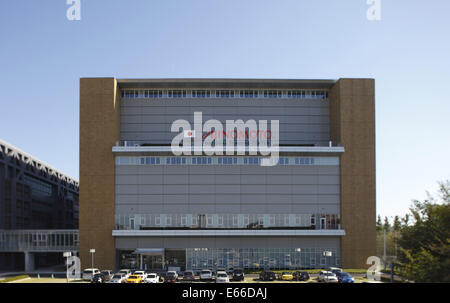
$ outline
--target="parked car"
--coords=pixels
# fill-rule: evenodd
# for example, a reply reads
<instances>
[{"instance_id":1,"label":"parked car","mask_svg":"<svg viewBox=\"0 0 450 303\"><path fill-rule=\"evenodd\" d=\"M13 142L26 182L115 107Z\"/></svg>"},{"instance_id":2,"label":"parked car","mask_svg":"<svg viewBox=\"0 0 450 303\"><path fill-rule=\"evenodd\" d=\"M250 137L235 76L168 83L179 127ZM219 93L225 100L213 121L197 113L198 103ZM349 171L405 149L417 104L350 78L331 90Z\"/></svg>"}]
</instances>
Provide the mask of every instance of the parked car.
<instances>
[{"instance_id":1,"label":"parked car","mask_svg":"<svg viewBox=\"0 0 450 303\"><path fill-rule=\"evenodd\" d=\"M205 270L207 269L200 271L200 280L211 280L213 279L213 275L211 270Z\"/></svg>"},{"instance_id":2,"label":"parked car","mask_svg":"<svg viewBox=\"0 0 450 303\"><path fill-rule=\"evenodd\" d=\"M193 281L195 280L195 276L193 271L187 270L189 271L184 271L183 276L183 281Z\"/></svg>"},{"instance_id":3,"label":"parked car","mask_svg":"<svg viewBox=\"0 0 450 303\"><path fill-rule=\"evenodd\" d=\"M287 281L292 281L293 279L294 278L292 273L290 272L283 272L279 277L280 280Z\"/></svg>"},{"instance_id":4,"label":"parked car","mask_svg":"<svg viewBox=\"0 0 450 303\"><path fill-rule=\"evenodd\" d=\"M353 277L348 273L346 272L342 272L342 271L336 274L339 283L354 283L355 281Z\"/></svg>"},{"instance_id":5,"label":"parked car","mask_svg":"<svg viewBox=\"0 0 450 303\"><path fill-rule=\"evenodd\" d=\"M293 275L294 280L299 281L308 281L310 278L309 273L305 271L296 271Z\"/></svg>"},{"instance_id":6,"label":"parked car","mask_svg":"<svg viewBox=\"0 0 450 303\"><path fill-rule=\"evenodd\" d=\"M142 283L143 281L142 277L138 275L131 275L127 278L126 283Z\"/></svg>"},{"instance_id":7,"label":"parked car","mask_svg":"<svg viewBox=\"0 0 450 303\"><path fill-rule=\"evenodd\" d=\"M124 283L126 282L126 278L124 274L120 273L116 273L116 275L115 273L109 282L110 283Z\"/></svg>"},{"instance_id":8,"label":"parked car","mask_svg":"<svg viewBox=\"0 0 450 303\"><path fill-rule=\"evenodd\" d=\"M276 274L272 271L267 271L265 270L259 274L259 279L263 281L273 281L277 279Z\"/></svg>"},{"instance_id":9,"label":"parked car","mask_svg":"<svg viewBox=\"0 0 450 303\"><path fill-rule=\"evenodd\" d=\"M82 278L84 280L91 280L95 274L99 274L100 272L101 271L97 268L88 268L83 271Z\"/></svg>"},{"instance_id":10,"label":"parked car","mask_svg":"<svg viewBox=\"0 0 450 303\"><path fill-rule=\"evenodd\" d=\"M327 271L320 271L318 277L318 281L322 282L331 283L337 283L338 281L337 277L336 276L333 272Z\"/></svg>"},{"instance_id":11,"label":"parked car","mask_svg":"<svg viewBox=\"0 0 450 303\"><path fill-rule=\"evenodd\" d=\"M106 281L106 277L101 273L96 273L98 274L93 274L95 275L91 278L90 282L93 283L105 283Z\"/></svg>"},{"instance_id":12,"label":"parked car","mask_svg":"<svg viewBox=\"0 0 450 303\"><path fill-rule=\"evenodd\" d=\"M241 269L234 269L232 272L232 280L235 281L244 281L245 275L244 276L244 271Z\"/></svg>"},{"instance_id":13,"label":"parked car","mask_svg":"<svg viewBox=\"0 0 450 303\"><path fill-rule=\"evenodd\" d=\"M340 268L334 267L330 267L326 270L332 272L337 275L338 273L342 272L342 269Z\"/></svg>"},{"instance_id":14,"label":"parked car","mask_svg":"<svg viewBox=\"0 0 450 303\"><path fill-rule=\"evenodd\" d=\"M145 271L139 270L140 271L136 271L132 274L134 275L138 275L141 276L144 281L147 277L147 273Z\"/></svg>"},{"instance_id":15,"label":"parked car","mask_svg":"<svg viewBox=\"0 0 450 303\"><path fill-rule=\"evenodd\" d=\"M155 273L150 273L146 275L146 277L145 282L148 283L160 283L160 277Z\"/></svg>"},{"instance_id":16,"label":"parked car","mask_svg":"<svg viewBox=\"0 0 450 303\"><path fill-rule=\"evenodd\" d=\"M102 270L101 272L104 276L106 280L106 281L110 281L114 274L113 273L111 270Z\"/></svg>"},{"instance_id":17,"label":"parked car","mask_svg":"<svg viewBox=\"0 0 450 303\"><path fill-rule=\"evenodd\" d=\"M167 283L173 283L177 281L178 279L178 275L176 271L168 271L165 276L165 278L164 282Z\"/></svg>"},{"instance_id":18,"label":"parked car","mask_svg":"<svg viewBox=\"0 0 450 303\"><path fill-rule=\"evenodd\" d=\"M226 271L217 271L216 276L216 283L229 283L229 277Z\"/></svg>"},{"instance_id":19,"label":"parked car","mask_svg":"<svg viewBox=\"0 0 450 303\"><path fill-rule=\"evenodd\" d=\"M128 278L131 274L131 270L127 269L123 269L119 270L119 273L123 274L125 277L126 278Z\"/></svg>"}]
</instances>

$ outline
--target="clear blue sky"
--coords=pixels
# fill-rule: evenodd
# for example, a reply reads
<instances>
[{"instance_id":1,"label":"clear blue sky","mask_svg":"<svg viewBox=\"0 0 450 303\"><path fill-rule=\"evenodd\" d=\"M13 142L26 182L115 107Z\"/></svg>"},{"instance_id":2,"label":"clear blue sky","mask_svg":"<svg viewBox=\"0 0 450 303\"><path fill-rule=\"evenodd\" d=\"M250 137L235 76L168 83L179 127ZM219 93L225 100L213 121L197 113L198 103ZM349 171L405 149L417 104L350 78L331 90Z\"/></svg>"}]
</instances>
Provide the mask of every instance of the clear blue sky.
<instances>
[{"instance_id":1,"label":"clear blue sky","mask_svg":"<svg viewBox=\"0 0 450 303\"><path fill-rule=\"evenodd\" d=\"M107 76L122 78L201 77L336 79L342 77L372 77L376 79L377 183L377 212L389 216L405 213L412 198L425 198L425 190L437 191L436 180L450 179L450 105L449 101L450 55L450 0L381 0L381 21L367 21L367 0L289 0L270 1L226 0L178 0L81 0L81 21L67 21L65 0L1 0L0 5L0 124L0 137L78 179L79 159L79 78Z\"/></svg>"}]
</instances>

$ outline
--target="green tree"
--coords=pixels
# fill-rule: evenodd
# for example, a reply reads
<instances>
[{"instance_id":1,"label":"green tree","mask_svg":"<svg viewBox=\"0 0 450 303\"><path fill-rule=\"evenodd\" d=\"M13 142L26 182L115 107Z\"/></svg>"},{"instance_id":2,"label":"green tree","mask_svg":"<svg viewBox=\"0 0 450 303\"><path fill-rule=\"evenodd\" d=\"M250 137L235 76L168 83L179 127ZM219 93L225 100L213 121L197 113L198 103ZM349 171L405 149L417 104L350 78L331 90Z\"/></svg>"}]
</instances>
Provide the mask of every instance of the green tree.
<instances>
[{"instance_id":1,"label":"green tree","mask_svg":"<svg viewBox=\"0 0 450 303\"><path fill-rule=\"evenodd\" d=\"M402 219L402 225L407 226L409 223L410 216L409 214L405 214L405 215Z\"/></svg>"},{"instance_id":2,"label":"green tree","mask_svg":"<svg viewBox=\"0 0 450 303\"><path fill-rule=\"evenodd\" d=\"M393 230L396 232L400 231L401 227L401 224L399 216L395 216L394 218L393 225Z\"/></svg>"},{"instance_id":3,"label":"green tree","mask_svg":"<svg viewBox=\"0 0 450 303\"><path fill-rule=\"evenodd\" d=\"M428 194L428 199L421 201L415 200L410 210L413 221L411 225L405 225L401 228L399 242L400 246L399 265L401 273L405 278L418 282L450 282L450 181L439 182L439 194L437 199Z\"/></svg>"},{"instance_id":4,"label":"green tree","mask_svg":"<svg viewBox=\"0 0 450 303\"><path fill-rule=\"evenodd\" d=\"M377 232L381 232L383 230L383 226L382 222L381 217L382 216L378 215L376 223L376 228Z\"/></svg>"},{"instance_id":5,"label":"green tree","mask_svg":"<svg viewBox=\"0 0 450 303\"><path fill-rule=\"evenodd\" d=\"M391 228L388 217L386 216L385 215L383 229L387 231L385 232L389 232L391 229Z\"/></svg>"}]
</instances>

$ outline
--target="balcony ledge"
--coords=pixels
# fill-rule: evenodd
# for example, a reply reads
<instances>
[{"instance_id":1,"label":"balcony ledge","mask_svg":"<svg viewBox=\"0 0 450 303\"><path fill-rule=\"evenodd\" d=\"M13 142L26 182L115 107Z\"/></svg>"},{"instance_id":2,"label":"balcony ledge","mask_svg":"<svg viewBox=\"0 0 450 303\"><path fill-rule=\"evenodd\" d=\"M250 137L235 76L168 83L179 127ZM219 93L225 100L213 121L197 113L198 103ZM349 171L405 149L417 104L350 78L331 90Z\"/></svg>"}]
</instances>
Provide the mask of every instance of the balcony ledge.
<instances>
[{"instance_id":1,"label":"balcony ledge","mask_svg":"<svg viewBox=\"0 0 450 303\"><path fill-rule=\"evenodd\" d=\"M316 153L335 154L339 154L345 152L344 147L336 146L331 147L327 146L279 146L279 152L282 153L290 152L297 153ZM112 146L112 152L115 153L165 153L172 152L171 146ZM205 152L210 151L214 151L213 149L197 148L193 147L191 148L183 150L193 152L200 150ZM246 155L249 151L248 145L245 149ZM252 148L252 151L258 152L258 148Z\"/></svg>"},{"instance_id":2,"label":"balcony ledge","mask_svg":"<svg viewBox=\"0 0 450 303\"><path fill-rule=\"evenodd\" d=\"M112 230L112 236L117 237L249 237L290 236L345 236L345 232L343 229L337 230L292 230Z\"/></svg>"}]
</instances>

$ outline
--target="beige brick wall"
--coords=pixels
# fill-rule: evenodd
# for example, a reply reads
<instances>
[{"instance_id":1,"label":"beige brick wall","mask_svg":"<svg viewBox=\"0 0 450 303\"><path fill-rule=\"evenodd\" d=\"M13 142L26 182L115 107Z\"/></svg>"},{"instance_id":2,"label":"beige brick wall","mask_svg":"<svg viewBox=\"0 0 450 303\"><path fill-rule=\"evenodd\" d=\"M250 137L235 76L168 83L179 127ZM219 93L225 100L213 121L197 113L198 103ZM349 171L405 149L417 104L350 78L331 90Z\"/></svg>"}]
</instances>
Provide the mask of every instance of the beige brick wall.
<instances>
[{"instance_id":1,"label":"beige brick wall","mask_svg":"<svg viewBox=\"0 0 450 303\"><path fill-rule=\"evenodd\" d=\"M347 233L341 240L342 266L346 268L367 268L366 261L369 256L376 255L376 231L375 227L376 215L375 144L375 106L374 79L340 79L331 90L330 97L330 116L331 138L334 142L340 142L346 150L341 157L341 216L342 226Z\"/></svg>"},{"instance_id":2,"label":"beige brick wall","mask_svg":"<svg viewBox=\"0 0 450 303\"><path fill-rule=\"evenodd\" d=\"M120 109L119 102L120 98L118 93L117 82L114 78L81 78L80 83L80 180L79 199L80 211L79 218L81 267L86 268L91 267L91 256L89 252L90 247L96 249L94 266L103 269L114 269L115 260L114 251L114 239L111 234L114 227L114 157L112 151L112 146L120 137Z\"/></svg>"}]
</instances>

